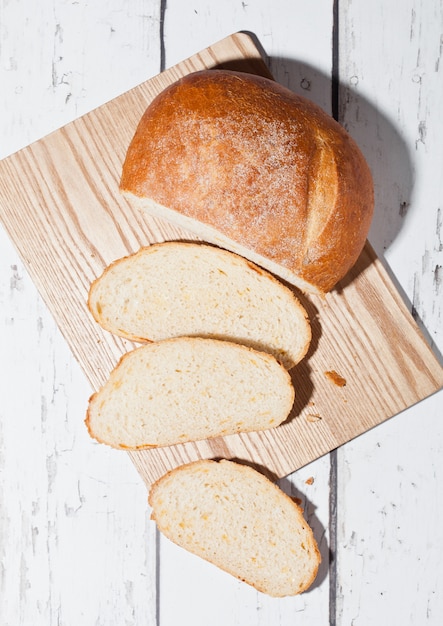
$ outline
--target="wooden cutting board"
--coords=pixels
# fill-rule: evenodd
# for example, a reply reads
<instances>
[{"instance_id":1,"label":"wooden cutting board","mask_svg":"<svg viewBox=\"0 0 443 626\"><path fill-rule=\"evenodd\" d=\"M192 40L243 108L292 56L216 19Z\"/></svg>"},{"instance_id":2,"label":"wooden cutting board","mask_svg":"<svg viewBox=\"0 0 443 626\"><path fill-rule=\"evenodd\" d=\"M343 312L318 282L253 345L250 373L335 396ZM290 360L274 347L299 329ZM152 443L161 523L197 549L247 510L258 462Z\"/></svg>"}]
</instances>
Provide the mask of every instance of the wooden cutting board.
<instances>
[{"instance_id":1,"label":"wooden cutting board","mask_svg":"<svg viewBox=\"0 0 443 626\"><path fill-rule=\"evenodd\" d=\"M220 66L270 75L252 38L245 34L234 34L0 162L0 217L30 274L93 388L101 386L122 354L135 346L100 329L89 314L86 304L89 285L110 262L151 243L173 239L196 239L193 235L167 223L142 215L119 194L118 185L124 156L142 113L155 95L179 77L192 71ZM337 289L323 300L318 298L302 299L309 313L313 329L313 342L307 358L292 371L297 397L290 420L276 429L264 432L238 435L155 450L128 453L147 485L171 468L197 458L233 458L250 462L275 478L282 477L416 403L443 386L443 371L371 247L367 244L356 266Z\"/></svg>"}]
</instances>

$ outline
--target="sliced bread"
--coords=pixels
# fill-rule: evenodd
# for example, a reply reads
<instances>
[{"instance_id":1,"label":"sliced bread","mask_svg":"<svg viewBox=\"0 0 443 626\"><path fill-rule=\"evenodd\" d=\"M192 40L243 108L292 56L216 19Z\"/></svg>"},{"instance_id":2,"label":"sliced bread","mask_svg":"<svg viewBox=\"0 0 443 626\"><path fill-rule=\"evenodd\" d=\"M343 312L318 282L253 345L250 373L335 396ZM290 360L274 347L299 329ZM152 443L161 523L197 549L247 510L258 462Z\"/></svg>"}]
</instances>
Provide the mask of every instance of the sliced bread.
<instances>
[{"instance_id":1,"label":"sliced bread","mask_svg":"<svg viewBox=\"0 0 443 626\"><path fill-rule=\"evenodd\" d=\"M154 483L149 493L149 503L152 508L152 516L161 532L173 542L269 595L277 597L296 595L306 590L315 579L321 558L312 530L306 522L300 507L278 487L259 472L245 465L226 460L219 461L201 460L174 469Z\"/></svg>"},{"instance_id":2,"label":"sliced bread","mask_svg":"<svg viewBox=\"0 0 443 626\"><path fill-rule=\"evenodd\" d=\"M171 445L240 432L268 429L279 425L288 417L294 401L294 390L288 372L273 356L235 343L212 339L183 337L147 344L125 354L103 387L90 398L86 420L86 424L92 437L115 448L136 449Z\"/></svg>"},{"instance_id":3,"label":"sliced bread","mask_svg":"<svg viewBox=\"0 0 443 626\"><path fill-rule=\"evenodd\" d=\"M210 245L175 241L152 245L111 264L90 287L88 306L95 320L106 330L134 341L155 341L178 336L203 336L239 342L259 350L270 352L289 369L299 362L306 354L311 340L311 330L306 311L292 291L271 275L238 255Z\"/></svg>"}]
</instances>

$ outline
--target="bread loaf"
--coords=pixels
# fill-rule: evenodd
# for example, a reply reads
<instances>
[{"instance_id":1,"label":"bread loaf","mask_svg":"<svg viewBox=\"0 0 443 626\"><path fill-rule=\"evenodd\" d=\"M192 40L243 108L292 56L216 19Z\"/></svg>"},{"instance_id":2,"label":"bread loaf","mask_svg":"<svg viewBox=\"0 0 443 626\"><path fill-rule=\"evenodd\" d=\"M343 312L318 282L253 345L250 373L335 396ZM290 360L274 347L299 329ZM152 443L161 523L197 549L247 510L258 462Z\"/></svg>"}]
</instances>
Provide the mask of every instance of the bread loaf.
<instances>
[{"instance_id":1,"label":"bread loaf","mask_svg":"<svg viewBox=\"0 0 443 626\"><path fill-rule=\"evenodd\" d=\"M201 336L235 341L271 353L289 369L305 357L311 338L311 331L306 312L292 291L263 270L235 254L208 245L179 242L168 242L143 248L137 253L114 262L91 286L88 303L91 313L100 325L111 332L134 341L154 341L177 336Z\"/></svg>"},{"instance_id":2,"label":"bread loaf","mask_svg":"<svg viewBox=\"0 0 443 626\"><path fill-rule=\"evenodd\" d=\"M224 70L204 70L186 76L165 89L149 106L141 119L128 149L122 172L120 189L128 199L150 214L164 218L195 233L202 239L236 252L309 293L322 294L332 289L355 263L365 243L372 217L374 200L371 174L362 153L347 132L331 117L316 105L269 79L248 74Z\"/></svg>"},{"instance_id":3,"label":"bread loaf","mask_svg":"<svg viewBox=\"0 0 443 626\"><path fill-rule=\"evenodd\" d=\"M263 475L248 466L225 460L220 461L202 460L185 465L169 472L152 486L149 495L149 503L152 508L152 517L163 534L178 545L212 563L263 592L272 596L280 597L299 594L307 589L315 579L320 561L320 554L312 531L304 519L301 509L282 491Z\"/></svg>"},{"instance_id":4,"label":"bread loaf","mask_svg":"<svg viewBox=\"0 0 443 626\"><path fill-rule=\"evenodd\" d=\"M86 424L92 437L115 448L132 449L166 446L240 432L266 429L278 426L288 417L294 401L294 391L288 371L270 355L235 343L211 339L181 337L144 345L124 355L103 387L90 398L86 419Z\"/></svg>"}]
</instances>

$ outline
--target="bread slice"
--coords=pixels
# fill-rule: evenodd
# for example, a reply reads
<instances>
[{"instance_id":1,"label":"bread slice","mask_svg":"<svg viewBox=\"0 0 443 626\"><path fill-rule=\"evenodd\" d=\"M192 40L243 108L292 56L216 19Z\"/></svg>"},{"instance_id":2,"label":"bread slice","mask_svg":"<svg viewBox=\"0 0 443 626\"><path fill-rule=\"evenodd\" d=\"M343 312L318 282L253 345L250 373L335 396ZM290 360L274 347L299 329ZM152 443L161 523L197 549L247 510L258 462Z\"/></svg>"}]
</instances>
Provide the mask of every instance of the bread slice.
<instances>
[{"instance_id":1,"label":"bread slice","mask_svg":"<svg viewBox=\"0 0 443 626\"><path fill-rule=\"evenodd\" d=\"M306 354L311 340L311 330L306 311L292 291L271 275L240 256L210 245L175 241L151 245L130 256L118 260L109 266L90 288L88 304L93 317L106 330L134 341L154 341L177 336L202 336L234 341L271 353L289 369L299 362Z\"/></svg>"},{"instance_id":2,"label":"bread slice","mask_svg":"<svg viewBox=\"0 0 443 626\"><path fill-rule=\"evenodd\" d=\"M317 105L270 79L235 71L212 69L192 73L171 84L153 100L141 118L128 149L122 171L120 189L130 202L149 214L165 219L196 234L199 238L236 252L309 293L322 294L332 289L354 264L363 248L370 228L374 205L373 180L363 154L345 129Z\"/></svg>"},{"instance_id":3,"label":"bread slice","mask_svg":"<svg viewBox=\"0 0 443 626\"><path fill-rule=\"evenodd\" d=\"M203 338L182 337L144 345L124 355L104 386L90 398L86 420L86 424L92 437L115 448L136 449L170 445L240 432L268 429L279 425L288 417L294 401L294 391L288 371L270 355L235 343Z\"/></svg>"},{"instance_id":4,"label":"bread slice","mask_svg":"<svg viewBox=\"0 0 443 626\"><path fill-rule=\"evenodd\" d=\"M173 542L242 580L264 593L277 597L295 595L307 590L316 577L321 557L312 531L306 522L299 506L274 484L259 472L245 465L226 460L217 461L201 460L178 467L159 479L151 488L149 495L149 503L152 508L152 516L161 532Z\"/></svg>"}]
</instances>

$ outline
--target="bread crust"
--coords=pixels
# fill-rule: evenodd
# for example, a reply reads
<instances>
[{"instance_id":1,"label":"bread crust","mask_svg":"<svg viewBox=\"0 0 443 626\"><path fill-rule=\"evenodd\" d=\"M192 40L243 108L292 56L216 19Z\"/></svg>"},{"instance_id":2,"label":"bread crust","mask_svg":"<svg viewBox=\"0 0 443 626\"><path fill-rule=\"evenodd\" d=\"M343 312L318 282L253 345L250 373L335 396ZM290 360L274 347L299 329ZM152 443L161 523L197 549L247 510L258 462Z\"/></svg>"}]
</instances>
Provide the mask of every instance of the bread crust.
<instances>
[{"instance_id":1,"label":"bread crust","mask_svg":"<svg viewBox=\"0 0 443 626\"><path fill-rule=\"evenodd\" d=\"M123 193L150 200L194 221L196 233L201 223L283 270L283 277L293 276L292 282L306 291L324 293L331 290L355 263L365 243L372 217L374 204L372 177L362 153L347 132L319 107L272 80L254 75L224 70L205 70L185 76L164 90L149 106L141 119L127 153L123 167L120 188Z\"/></svg>"}]
</instances>

